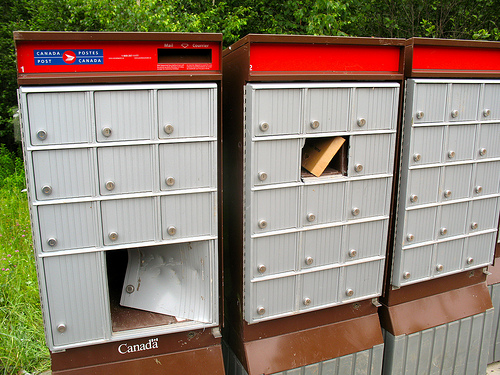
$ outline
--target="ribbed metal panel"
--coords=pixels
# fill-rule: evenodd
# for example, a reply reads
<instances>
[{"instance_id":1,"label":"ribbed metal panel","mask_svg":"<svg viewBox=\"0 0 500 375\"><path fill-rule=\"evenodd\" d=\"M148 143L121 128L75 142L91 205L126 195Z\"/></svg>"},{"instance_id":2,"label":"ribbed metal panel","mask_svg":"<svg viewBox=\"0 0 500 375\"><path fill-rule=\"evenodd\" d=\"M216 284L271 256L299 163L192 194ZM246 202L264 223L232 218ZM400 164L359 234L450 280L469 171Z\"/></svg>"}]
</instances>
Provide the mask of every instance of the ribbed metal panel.
<instances>
[{"instance_id":1,"label":"ribbed metal panel","mask_svg":"<svg viewBox=\"0 0 500 375\"><path fill-rule=\"evenodd\" d=\"M342 259L345 261L349 261L374 256L384 256L385 254L387 239L386 235L387 231L388 220L378 220L369 222L349 225L345 226L346 240L342 253ZM356 254L352 256L351 250L355 250Z\"/></svg>"},{"instance_id":2,"label":"ribbed metal panel","mask_svg":"<svg viewBox=\"0 0 500 375\"><path fill-rule=\"evenodd\" d=\"M384 265L383 260L378 260L369 262L351 265L346 266L343 270L344 274L344 285L341 285L339 292L339 297L341 300L356 299L362 297L381 293L382 285L383 267ZM353 292L352 296L348 296L347 292L350 288Z\"/></svg>"},{"instance_id":3,"label":"ribbed metal panel","mask_svg":"<svg viewBox=\"0 0 500 375\"><path fill-rule=\"evenodd\" d=\"M354 92L353 107L354 115L351 121L351 128L353 131L364 130L389 129L394 129L395 125L398 105L398 98L399 88L388 88L379 87L375 88L355 88ZM365 119L367 124L361 127L357 125L359 119Z\"/></svg>"},{"instance_id":4,"label":"ribbed metal panel","mask_svg":"<svg viewBox=\"0 0 500 375\"><path fill-rule=\"evenodd\" d=\"M447 127L448 133L447 146L443 151L443 162L450 162L466 160L472 160L474 157L474 143L476 132L476 125L456 125Z\"/></svg>"},{"instance_id":5,"label":"ribbed metal panel","mask_svg":"<svg viewBox=\"0 0 500 375\"><path fill-rule=\"evenodd\" d=\"M461 239L439 243L435 247L435 262L431 266L431 270L434 275L441 275L458 270L462 269L462 255L465 239L461 238ZM438 269L438 265L443 265L443 270Z\"/></svg>"},{"instance_id":6,"label":"ribbed metal panel","mask_svg":"<svg viewBox=\"0 0 500 375\"><path fill-rule=\"evenodd\" d=\"M135 198L133 199L112 200L101 202L103 233L104 244L109 245L130 243L154 240L155 236L154 198ZM113 240L109 237L112 232L117 233L117 239Z\"/></svg>"},{"instance_id":7,"label":"ribbed metal panel","mask_svg":"<svg viewBox=\"0 0 500 375\"><path fill-rule=\"evenodd\" d=\"M380 375L382 372L382 364L384 348L384 344L380 344L366 350L340 357L331 359L305 366L280 372L272 375L342 375L346 374L367 375ZM246 370L230 348L223 342L222 346L223 351L226 375L248 375Z\"/></svg>"},{"instance_id":8,"label":"ribbed metal panel","mask_svg":"<svg viewBox=\"0 0 500 375\"><path fill-rule=\"evenodd\" d=\"M492 194L500 193L500 161L493 162L487 162L479 163L475 166L476 172L475 184L473 186L473 190L478 186L482 186L482 193L477 193L476 191L472 192L473 196Z\"/></svg>"},{"instance_id":9,"label":"ribbed metal panel","mask_svg":"<svg viewBox=\"0 0 500 375\"><path fill-rule=\"evenodd\" d=\"M439 218L435 229L436 231L436 239L439 240L448 237L465 234L466 232L466 227L468 203L466 201L461 203L456 203L452 204L444 205L440 207L440 218Z\"/></svg>"},{"instance_id":10,"label":"ribbed metal panel","mask_svg":"<svg viewBox=\"0 0 500 375\"><path fill-rule=\"evenodd\" d=\"M469 202L469 215L467 229L469 233L473 233L478 231L490 229L496 229L498 225L498 218L499 208L498 206L499 198L492 198L488 199L484 199L476 200ZM472 223L477 223L477 230L472 227Z\"/></svg>"},{"instance_id":11,"label":"ribbed metal panel","mask_svg":"<svg viewBox=\"0 0 500 375\"><path fill-rule=\"evenodd\" d=\"M276 235L257 238L252 239L252 273L253 277L258 277L280 273L295 270L296 256L299 240L298 241L299 233L290 233L288 234ZM259 266L265 266L265 272L259 271Z\"/></svg>"},{"instance_id":12,"label":"ribbed metal panel","mask_svg":"<svg viewBox=\"0 0 500 375\"><path fill-rule=\"evenodd\" d=\"M350 181L348 189L348 204L346 208L346 216L348 220L384 215L388 215L389 205L389 200L390 184L391 178L379 178L377 179ZM352 210L359 207L359 214L355 215Z\"/></svg>"},{"instance_id":13,"label":"ribbed metal panel","mask_svg":"<svg viewBox=\"0 0 500 375\"><path fill-rule=\"evenodd\" d=\"M308 273L301 276L302 286L302 293L299 302L299 310L306 310L315 307L338 302L339 299L338 294L338 287L339 283L340 269L336 268L337 269L332 269Z\"/></svg>"},{"instance_id":14,"label":"ribbed metal panel","mask_svg":"<svg viewBox=\"0 0 500 375\"><path fill-rule=\"evenodd\" d=\"M473 236L470 236L467 240L463 255L463 267L468 268L476 268L481 265L486 265L493 262L494 254L494 246L496 238L496 232L487 233ZM473 259L473 262L468 262L469 257Z\"/></svg>"},{"instance_id":15,"label":"ribbed metal panel","mask_svg":"<svg viewBox=\"0 0 500 375\"><path fill-rule=\"evenodd\" d=\"M215 211L216 199L213 193L202 193L178 195L172 195L161 197L162 235L164 240L174 239L193 236L212 235L216 235L216 222ZM169 228L175 227L175 234L170 234Z\"/></svg>"},{"instance_id":16,"label":"ribbed metal panel","mask_svg":"<svg viewBox=\"0 0 500 375\"><path fill-rule=\"evenodd\" d=\"M497 84L492 84L486 83L484 86L484 92L483 107L478 109L480 113L478 118L481 120L496 120L500 119L500 84L496 83ZM490 109L490 114L487 118L483 114L484 109Z\"/></svg>"},{"instance_id":17,"label":"ribbed metal panel","mask_svg":"<svg viewBox=\"0 0 500 375\"><path fill-rule=\"evenodd\" d=\"M215 136L216 110L216 89L192 89L158 90L158 106L159 138L171 138L201 136ZM168 135L164 130L165 125L171 125L174 131Z\"/></svg>"},{"instance_id":18,"label":"ribbed metal panel","mask_svg":"<svg viewBox=\"0 0 500 375\"><path fill-rule=\"evenodd\" d=\"M452 200L469 197L470 189L469 185L472 177L472 164L466 164L464 165L449 165L445 167L443 172L444 174L443 178L442 191L449 190L451 191L451 195L448 199L441 192L440 199L442 201Z\"/></svg>"},{"instance_id":19,"label":"ribbed metal panel","mask_svg":"<svg viewBox=\"0 0 500 375\"><path fill-rule=\"evenodd\" d=\"M358 135L350 137L349 160L348 176L354 176L377 174L391 174L393 169L394 137L392 134L376 134L372 135ZM354 168L358 163L363 167L362 171L358 172Z\"/></svg>"},{"instance_id":20,"label":"ribbed metal panel","mask_svg":"<svg viewBox=\"0 0 500 375\"><path fill-rule=\"evenodd\" d=\"M481 124L480 126L478 139L476 143L476 151L475 155L477 159L481 159L499 157L500 155L500 147L498 147L498 139L500 139L500 124L496 123L497 124ZM485 155L481 156L478 151L482 148L486 149Z\"/></svg>"},{"instance_id":21,"label":"ribbed metal panel","mask_svg":"<svg viewBox=\"0 0 500 375\"><path fill-rule=\"evenodd\" d=\"M492 322L492 326L490 344L489 350L488 363L491 363L500 361L500 284L499 283L488 286L490 294L492 301L494 312Z\"/></svg>"},{"instance_id":22,"label":"ribbed metal panel","mask_svg":"<svg viewBox=\"0 0 500 375\"><path fill-rule=\"evenodd\" d=\"M307 268L330 264L340 263L341 257L342 232L342 226L333 227L306 231L302 232L302 239L303 237L301 255L299 259L299 264L302 269ZM311 264L307 264L306 261L309 257L312 258Z\"/></svg>"},{"instance_id":23,"label":"ribbed metal panel","mask_svg":"<svg viewBox=\"0 0 500 375\"><path fill-rule=\"evenodd\" d=\"M429 277L431 273L430 265L432 260L432 253L433 245L418 247L403 250L401 256L401 265L399 269L395 268L396 272L393 276L393 283L396 285L401 285Z\"/></svg>"},{"instance_id":24,"label":"ribbed metal panel","mask_svg":"<svg viewBox=\"0 0 500 375\"><path fill-rule=\"evenodd\" d=\"M433 240L435 236L435 225L438 207L431 207L415 210L407 211L406 216L406 224L403 236L403 246ZM407 236L413 235L412 239Z\"/></svg>"},{"instance_id":25,"label":"ribbed metal panel","mask_svg":"<svg viewBox=\"0 0 500 375\"><path fill-rule=\"evenodd\" d=\"M284 313L289 313L295 310L295 300L297 292L295 286L295 276L287 277L253 283L246 287L251 287L252 289L251 293L253 302L250 306L246 306L246 310L249 317L246 319L256 321L260 319ZM261 314L257 313L260 307L264 308L265 312Z\"/></svg>"},{"instance_id":26,"label":"ribbed metal panel","mask_svg":"<svg viewBox=\"0 0 500 375\"><path fill-rule=\"evenodd\" d=\"M440 182L441 168L437 167L432 168L418 169L411 169L408 174L408 186L405 198L407 206L424 204L429 203L434 203L438 201L438 197ZM411 203L410 198L413 194L417 199L412 202Z\"/></svg>"},{"instance_id":27,"label":"ribbed metal panel","mask_svg":"<svg viewBox=\"0 0 500 375\"><path fill-rule=\"evenodd\" d=\"M433 126L429 127L415 127L411 128L410 155L409 159L410 165L419 165L435 163L439 163L441 160L442 145L444 144L444 137L443 133L446 127L440 126Z\"/></svg>"},{"instance_id":28,"label":"ribbed metal panel","mask_svg":"<svg viewBox=\"0 0 500 375\"><path fill-rule=\"evenodd\" d=\"M152 159L152 150L150 145L142 145L140 146L134 146L112 147L98 148L99 182L100 194L105 195L151 191L153 190L153 175L151 157ZM113 182L113 187L109 189L109 182Z\"/></svg>"},{"instance_id":29,"label":"ribbed metal panel","mask_svg":"<svg viewBox=\"0 0 500 375\"><path fill-rule=\"evenodd\" d=\"M254 136L261 136L281 134L298 134L301 130L302 89L262 89L253 91L252 114L252 127ZM259 126L264 122L270 126L267 130L263 131ZM247 87L252 88L251 84Z\"/></svg>"},{"instance_id":30,"label":"ribbed metal panel","mask_svg":"<svg viewBox=\"0 0 500 375\"><path fill-rule=\"evenodd\" d=\"M254 185L258 185L278 183L295 182L299 181L300 166L301 148L300 140L296 139L290 139L288 140L260 141L253 143L253 155L252 176L249 176ZM267 178L260 180L259 173L265 173Z\"/></svg>"},{"instance_id":31,"label":"ribbed metal panel","mask_svg":"<svg viewBox=\"0 0 500 375\"><path fill-rule=\"evenodd\" d=\"M349 110L351 89L347 88L326 88L322 89L316 88L307 90L307 96L305 130L306 133L315 133L347 131L348 127ZM315 129L311 128L311 123L315 121L319 121L319 127Z\"/></svg>"},{"instance_id":32,"label":"ribbed metal panel","mask_svg":"<svg viewBox=\"0 0 500 375\"><path fill-rule=\"evenodd\" d=\"M32 145L48 145L74 143L85 143L90 141L90 117L88 114L88 106L85 92L63 92L59 93L32 93L27 95L27 103L31 141ZM38 138L37 133L41 130L45 130L47 135L45 140Z\"/></svg>"},{"instance_id":33,"label":"ribbed metal panel","mask_svg":"<svg viewBox=\"0 0 500 375\"><path fill-rule=\"evenodd\" d=\"M128 250L128 265L125 277L120 305L174 316L179 319L188 319L203 322L212 322L211 311L214 297L211 289L210 248L210 241L202 241L198 242L186 243ZM133 292L127 291L129 285L133 286Z\"/></svg>"},{"instance_id":34,"label":"ribbed metal panel","mask_svg":"<svg viewBox=\"0 0 500 375\"><path fill-rule=\"evenodd\" d=\"M84 197L92 195L92 188L93 184L91 164L91 155L89 149L74 149L70 150L36 151L32 153L34 177L36 200L45 200L63 198ZM50 193L44 193L44 187L50 187Z\"/></svg>"},{"instance_id":35,"label":"ribbed metal panel","mask_svg":"<svg viewBox=\"0 0 500 375\"><path fill-rule=\"evenodd\" d=\"M102 252L43 258L43 262L45 274L45 284L47 288L47 302L50 313L45 324L52 337L54 346L58 346L90 340L104 339L109 329L108 318L109 311L105 308L107 296L104 295L105 287L103 277L105 272L102 267ZM59 332L57 327L63 323L66 328L64 332Z\"/></svg>"},{"instance_id":36,"label":"ribbed metal panel","mask_svg":"<svg viewBox=\"0 0 500 375\"><path fill-rule=\"evenodd\" d=\"M123 91L109 91L95 92L94 96L95 104L95 115L97 140L100 142L124 140L143 140L151 138L152 118L152 112L151 93L147 90L125 90ZM111 128L111 135L105 136L102 131L105 128Z\"/></svg>"},{"instance_id":37,"label":"ribbed metal panel","mask_svg":"<svg viewBox=\"0 0 500 375\"><path fill-rule=\"evenodd\" d=\"M383 373L389 375L412 374L455 374L459 375L478 374L486 374L488 351L490 344L491 327L493 316L493 309L486 310L486 312L408 335L394 336L387 332L384 333L385 349Z\"/></svg>"},{"instance_id":38,"label":"ribbed metal panel","mask_svg":"<svg viewBox=\"0 0 500 375\"><path fill-rule=\"evenodd\" d=\"M342 221L343 217L344 191L346 187L346 183L331 183L325 184L305 185L302 193L304 201L303 208L301 215L301 222L303 226ZM312 221L311 219L310 213L316 217Z\"/></svg>"},{"instance_id":39,"label":"ribbed metal panel","mask_svg":"<svg viewBox=\"0 0 500 375\"><path fill-rule=\"evenodd\" d=\"M292 228L297 227L297 221L299 209L299 187L272 189L253 192L253 197L252 202L253 206L251 215L252 221L251 226L254 233L263 232L273 230ZM264 228L259 228L259 222L264 219L268 225Z\"/></svg>"},{"instance_id":40,"label":"ribbed metal panel","mask_svg":"<svg viewBox=\"0 0 500 375\"><path fill-rule=\"evenodd\" d=\"M174 190L192 188L211 187L216 185L216 175L217 171L215 150L216 146L214 142L194 142L192 143L185 143L165 144L159 145L160 184L161 190ZM174 182L168 179L173 178Z\"/></svg>"},{"instance_id":41,"label":"ribbed metal panel","mask_svg":"<svg viewBox=\"0 0 500 375\"><path fill-rule=\"evenodd\" d=\"M444 114L446 106L447 85L443 83L416 83L415 88L413 107L413 120L415 123L434 122L442 122L446 116ZM423 118L418 119L414 113L423 112Z\"/></svg>"},{"instance_id":42,"label":"ribbed metal panel","mask_svg":"<svg viewBox=\"0 0 500 375\"><path fill-rule=\"evenodd\" d=\"M53 251L91 247L96 245L96 221L95 208L96 202L87 202L83 203L61 204L52 205L38 206L38 212L41 241L41 246L43 251ZM49 239L56 239L55 246L49 246Z\"/></svg>"},{"instance_id":43,"label":"ribbed metal panel","mask_svg":"<svg viewBox=\"0 0 500 375\"><path fill-rule=\"evenodd\" d=\"M479 83L451 83L450 100L450 107L447 116L449 121L467 121L476 120L478 112L480 85ZM450 113L455 110L458 110L458 114L455 118Z\"/></svg>"}]
</instances>

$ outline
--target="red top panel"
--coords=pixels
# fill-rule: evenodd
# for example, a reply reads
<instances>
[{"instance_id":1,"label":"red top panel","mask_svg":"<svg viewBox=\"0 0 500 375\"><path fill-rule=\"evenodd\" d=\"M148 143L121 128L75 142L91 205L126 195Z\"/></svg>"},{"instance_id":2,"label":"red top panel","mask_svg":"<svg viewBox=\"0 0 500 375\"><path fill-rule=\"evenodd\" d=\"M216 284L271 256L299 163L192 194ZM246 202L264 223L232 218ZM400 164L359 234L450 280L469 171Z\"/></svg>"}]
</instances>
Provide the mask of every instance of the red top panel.
<instances>
[{"instance_id":1,"label":"red top panel","mask_svg":"<svg viewBox=\"0 0 500 375\"><path fill-rule=\"evenodd\" d=\"M123 72L194 71L220 71L220 43L215 42L181 41L165 42L149 41L69 41L17 41L18 74L41 73L68 73L91 72Z\"/></svg>"},{"instance_id":2,"label":"red top panel","mask_svg":"<svg viewBox=\"0 0 500 375\"><path fill-rule=\"evenodd\" d=\"M298 72L309 73L313 72L326 73L347 73L394 74L401 73L400 58L401 48L397 46L322 44L291 44L269 43L252 43L250 49L250 72Z\"/></svg>"},{"instance_id":3,"label":"red top panel","mask_svg":"<svg viewBox=\"0 0 500 375\"><path fill-rule=\"evenodd\" d=\"M500 72L500 49L486 48L455 47L419 45L414 45L413 50L413 60L412 71L416 73L441 71L470 72Z\"/></svg>"}]
</instances>

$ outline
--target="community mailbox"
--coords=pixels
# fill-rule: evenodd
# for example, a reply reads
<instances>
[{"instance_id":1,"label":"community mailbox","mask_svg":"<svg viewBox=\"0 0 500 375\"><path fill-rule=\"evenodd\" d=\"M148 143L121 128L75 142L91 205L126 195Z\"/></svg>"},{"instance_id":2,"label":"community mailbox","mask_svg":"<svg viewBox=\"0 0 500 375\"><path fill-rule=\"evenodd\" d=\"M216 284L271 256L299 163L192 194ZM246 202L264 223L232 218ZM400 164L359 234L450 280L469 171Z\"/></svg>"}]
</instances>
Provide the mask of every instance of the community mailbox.
<instances>
[{"instance_id":1,"label":"community mailbox","mask_svg":"<svg viewBox=\"0 0 500 375\"><path fill-rule=\"evenodd\" d=\"M226 307L224 336L229 345L228 373L268 374L311 366L319 373L328 373L340 363L343 369L376 374L381 372L383 344L377 313L377 297L381 294L390 217L401 83L403 78L403 40L297 36L249 35L224 51L224 200L231 203L224 206L226 246L232 250L225 253ZM316 167L328 153L327 161L317 172ZM314 168L308 164L313 159Z\"/></svg>"},{"instance_id":2,"label":"community mailbox","mask_svg":"<svg viewBox=\"0 0 500 375\"><path fill-rule=\"evenodd\" d=\"M223 374L219 327L219 259L218 228L219 100L221 77L221 34L131 33L59 33L15 32L18 63L19 101L21 109L24 151L33 236L47 343L52 353L53 373L88 373L90 366L95 373L203 373Z\"/></svg>"},{"instance_id":3,"label":"community mailbox","mask_svg":"<svg viewBox=\"0 0 500 375\"><path fill-rule=\"evenodd\" d=\"M398 213L394 247L391 253L393 269L388 269L385 295L381 312L387 347L384 368L386 374L398 374L417 368L430 373L438 369L443 372L484 373L486 369L491 323L493 315L491 300L485 283L487 267L493 260L498 228L500 185L500 101L500 43L491 42L457 41L415 38L407 41L405 49L406 90ZM425 355L413 356L417 346Z\"/></svg>"}]
</instances>

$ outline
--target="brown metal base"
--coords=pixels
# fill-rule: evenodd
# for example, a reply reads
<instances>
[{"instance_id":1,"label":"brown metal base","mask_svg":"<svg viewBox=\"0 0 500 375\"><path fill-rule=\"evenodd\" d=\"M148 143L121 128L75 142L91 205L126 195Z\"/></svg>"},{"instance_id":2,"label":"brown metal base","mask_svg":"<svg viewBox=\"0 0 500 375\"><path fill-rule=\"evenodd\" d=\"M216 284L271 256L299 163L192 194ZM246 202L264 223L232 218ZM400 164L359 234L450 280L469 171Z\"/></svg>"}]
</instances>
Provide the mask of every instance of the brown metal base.
<instances>
[{"instance_id":1,"label":"brown metal base","mask_svg":"<svg viewBox=\"0 0 500 375\"><path fill-rule=\"evenodd\" d=\"M52 365L52 374L57 375L69 374L74 375L106 375L110 374L133 375L167 374L172 375L199 374L224 374L224 369L221 342L221 338L214 338L211 329L203 331L194 331L130 340L121 341L69 349L63 352L51 353Z\"/></svg>"},{"instance_id":2,"label":"brown metal base","mask_svg":"<svg viewBox=\"0 0 500 375\"><path fill-rule=\"evenodd\" d=\"M492 307L492 302L486 283L482 283L451 290L446 292L428 296L391 306L383 305L379 310L382 327L395 336L414 333L420 331L484 312Z\"/></svg>"},{"instance_id":3,"label":"brown metal base","mask_svg":"<svg viewBox=\"0 0 500 375\"><path fill-rule=\"evenodd\" d=\"M347 355L372 348L376 345L382 344L383 340L378 315L375 310L368 314L332 323L322 324L320 319L316 326L301 329L294 331L291 327L299 327L307 318L300 316L286 318L290 324L287 331L278 328L283 325L278 319L273 321L275 329L262 336L256 335L259 324L244 327L247 332L250 328L251 334L246 334L247 339L250 335L252 340L234 342L236 335L233 330L231 336L234 340L230 344L237 357L250 375L271 374L312 364Z\"/></svg>"}]
</instances>

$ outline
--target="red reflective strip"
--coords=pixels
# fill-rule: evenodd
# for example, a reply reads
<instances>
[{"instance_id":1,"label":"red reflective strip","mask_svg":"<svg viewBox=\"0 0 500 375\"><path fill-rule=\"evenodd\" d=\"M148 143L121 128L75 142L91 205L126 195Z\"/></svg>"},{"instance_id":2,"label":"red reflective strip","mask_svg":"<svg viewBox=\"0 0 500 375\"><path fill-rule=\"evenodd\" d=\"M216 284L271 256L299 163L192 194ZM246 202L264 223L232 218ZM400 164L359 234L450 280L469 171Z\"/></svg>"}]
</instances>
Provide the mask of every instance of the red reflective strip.
<instances>
[{"instance_id":1,"label":"red reflective strip","mask_svg":"<svg viewBox=\"0 0 500 375\"><path fill-rule=\"evenodd\" d=\"M255 72L366 72L398 73L400 69L400 48L392 46L369 46L304 44L252 43L250 49L250 71Z\"/></svg>"},{"instance_id":2,"label":"red reflective strip","mask_svg":"<svg viewBox=\"0 0 500 375\"><path fill-rule=\"evenodd\" d=\"M66 42L18 42L17 47L18 73L59 73L82 72L129 72L140 71L144 72L151 71L209 71L220 70L220 44L212 42L154 42L144 41L122 42ZM78 65L74 64L54 65L35 65L34 50L41 50L47 51L54 50L76 50L79 49L103 49L103 64ZM211 63L172 63L158 64L158 49L175 49L206 49L211 50Z\"/></svg>"},{"instance_id":3,"label":"red reflective strip","mask_svg":"<svg viewBox=\"0 0 500 375\"><path fill-rule=\"evenodd\" d=\"M500 71L500 49L480 48L442 47L432 46L423 46L415 45L413 51L413 62L412 71L440 70L461 71Z\"/></svg>"}]
</instances>

